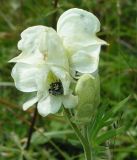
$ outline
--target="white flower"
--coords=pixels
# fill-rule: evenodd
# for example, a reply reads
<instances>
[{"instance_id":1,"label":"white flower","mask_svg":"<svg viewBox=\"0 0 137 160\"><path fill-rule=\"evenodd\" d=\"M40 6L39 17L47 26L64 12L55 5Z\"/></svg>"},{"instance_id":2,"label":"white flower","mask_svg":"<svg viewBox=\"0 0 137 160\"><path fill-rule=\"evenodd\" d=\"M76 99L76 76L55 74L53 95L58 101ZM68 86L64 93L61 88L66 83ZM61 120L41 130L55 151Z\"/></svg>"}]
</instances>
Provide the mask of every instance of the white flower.
<instances>
[{"instance_id":1,"label":"white flower","mask_svg":"<svg viewBox=\"0 0 137 160\"><path fill-rule=\"evenodd\" d=\"M56 113L63 103L66 108L71 108L76 106L78 102L77 96L72 95L73 91L69 88L72 81L71 77L69 73L74 77L76 77L76 74L82 75L84 73L91 73L95 72L98 68L99 56L100 50L102 45L107 43L96 36L96 34L100 29L100 23L98 19L92 13L85 11L81 9L73 8L63 13L59 19L57 25L57 32L53 29L48 27L42 26L38 26L30 27L21 33L21 39L18 44L18 48L23 52L20 55L9 61L12 62L17 62L12 71L12 76L15 82L16 87L20 90L24 92L36 92L36 96L34 97L23 105L24 110L28 109L32 105L37 102L38 104L38 110L41 115L45 116L51 113Z\"/></svg>"},{"instance_id":2,"label":"white flower","mask_svg":"<svg viewBox=\"0 0 137 160\"><path fill-rule=\"evenodd\" d=\"M65 47L67 49L71 68L72 72L74 73L77 71L81 73L92 73L96 71L98 67L100 48L101 50L101 45L106 44L108 44L106 42L100 39L96 36L96 33L100 31L100 23L96 16L89 12L81 9L73 8L74 9L70 9L62 14L59 19L57 25L57 32L62 39Z\"/></svg>"},{"instance_id":3,"label":"white flower","mask_svg":"<svg viewBox=\"0 0 137 160\"><path fill-rule=\"evenodd\" d=\"M54 29L42 26L34 26L36 27L31 27L22 32L21 37L23 38L18 42L18 47L23 53L9 61L12 62L17 62L14 67L12 71L12 76L15 82L16 87L20 90L24 92L37 92L35 97L27 101L23 106L24 111L37 102L38 102L37 108L39 113L43 116L46 116L51 113L56 113L60 108L63 103L65 108L70 108L75 107L77 103L77 97L72 95L70 88L71 78L69 74L69 69L67 57L61 40L57 34Z\"/></svg>"}]
</instances>

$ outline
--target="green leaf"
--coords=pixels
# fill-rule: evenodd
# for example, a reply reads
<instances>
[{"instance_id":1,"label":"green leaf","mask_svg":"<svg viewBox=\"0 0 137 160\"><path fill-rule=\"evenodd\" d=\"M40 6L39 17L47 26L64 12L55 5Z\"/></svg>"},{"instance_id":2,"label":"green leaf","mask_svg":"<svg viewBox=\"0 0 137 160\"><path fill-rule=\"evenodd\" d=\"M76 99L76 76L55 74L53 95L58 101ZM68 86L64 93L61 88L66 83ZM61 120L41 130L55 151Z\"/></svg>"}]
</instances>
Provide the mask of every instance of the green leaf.
<instances>
[{"instance_id":1,"label":"green leaf","mask_svg":"<svg viewBox=\"0 0 137 160\"><path fill-rule=\"evenodd\" d=\"M125 107L126 102L127 103L131 96L130 95L124 99L117 104L116 106L112 107L112 109L109 109L111 110L107 112L104 116L102 120L105 121L111 117L112 117L116 114L118 114L116 113L120 111L124 108L122 107Z\"/></svg>"},{"instance_id":2,"label":"green leaf","mask_svg":"<svg viewBox=\"0 0 137 160\"><path fill-rule=\"evenodd\" d=\"M94 141L96 138L99 132L102 128L112 124L116 121L115 116L118 112L120 112L128 101L130 97L129 95L128 97L123 100L117 104L117 105L113 107L108 111L106 111L107 107L108 106L103 107L105 106L99 107L94 119L90 125L91 127L90 131L90 135L91 141Z\"/></svg>"},{"instance_id":3,"label":"green leaf","mask_svg":"<svg viewBox=\"0 0 137 160\"><path fill-rule=\"evenodd\" d=\"M11 134L11 138L18 148L22 149L22 146L19 138L18 135L13 132Z\"/></svg>"},{"instance_id":4,"label":"green leaf","mask_svg":"<svg viewBox=\"0 0 137 160\"><path fill-rule=\"evenodd\" d=\"M107 106L103 106L99 107L92 120L90 124L90 136L91 140L94 140L94 137L96 137L99 130L104 126L104 121L103 123L102 118L105 113Z\"/></svg>"},{"instance_id":5,"label":"green leaf","mask_svg":"<svg viewBox=\"0 0 137 160\"><path fill-rule=\"evenodd\" d=\"M35 154L28 151L24 151L23 155L21 156L24 156L26 160L34 160L33 155Z\"/></svg>"},{"instance_id":6,"label":"green leaf","mask_svg":"<svg viewBox=\"0 0 137 160\"><path fill-rule=\"evenodd\" d=\"M14 147L10 148L12 147L0 146L0 151L3 152L12 152L12 153L16 152L20 152L20 150L18 149L12 148Z\"/></svg>"},{"instance_id":7,"label":"green leaf","mask_svg":"<svg viewBox=\"0 0 137 160\"><path fill-rule=\"evenodd\" d=\"M74 131L70 130L66 130L62 131L59 131L45 132L38 131L34 132L32 137L31 142L34 144L43 144L47 142L48 140L49 142L49 139L57 137L61 137L62 139L62 136L67 135L75 134L74 133Z\"/></svg>"},{"instance_id":8,"label":"green leaf","mask_svg":"<svg viewBox=\"0 0 137 160\"><path fill-rule=\"evenodd\" d=\"M118 135L119 134L120 134L124 131L124 127L123 127L116 129L112 129L106 132L100 136L96 138L95 142L97 143L95 144L101 144L107 141L107 140L112 138Z\"/></svg>"}]
</instances>

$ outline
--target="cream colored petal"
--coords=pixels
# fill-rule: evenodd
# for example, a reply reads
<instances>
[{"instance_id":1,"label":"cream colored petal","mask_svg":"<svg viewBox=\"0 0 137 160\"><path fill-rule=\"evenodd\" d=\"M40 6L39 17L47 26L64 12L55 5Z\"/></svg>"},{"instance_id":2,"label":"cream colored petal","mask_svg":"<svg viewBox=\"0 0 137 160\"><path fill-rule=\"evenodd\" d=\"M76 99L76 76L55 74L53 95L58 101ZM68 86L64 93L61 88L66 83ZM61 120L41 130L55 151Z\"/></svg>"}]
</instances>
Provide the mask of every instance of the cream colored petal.
<instances>
[{"instance_id":1,"label":"cream colored petal","mask_svg":"<svg viewBox=\"0 0 137 160\"><path fill-rule=\"evenodd\" d=\"M60 96L55 96L49 95L47 98L43 99L42 100L38 102L38 106L37 106L39 114L44 117L50 114L54 114L58 112L61 106L62 101Z\"/></svg>"},{"instance_id":2,"label":"cream colored petal","mask_svg":"<svg viewBox=\"0 0 137 160\"><path fill-rule=\"evenodd\" d=\"M10 62L20 62L30 64L35 64L39 63L44 60L45 55L47 51L47 47L46 42L47 41L46 37L48 29L48 27L42 26L33 26L28 28L21 33L21 39L18 43L18 49L22 51L22 53L18 56L9 61Z\"/></svg>"},{"instance_id":3,"label":"cream colored petal","mask_svg":"<svg viewBox=\"0 0 137 160\"><path fill-rule=\"evenodd\" d=\"M86 53L84 52L78 52L78 53L73 55L71 58L71 65L72 69L81 73L91 73L95 71L98 67L98 63L99 59L94 57L92 57L88 55L83 55Z\"/></svg>"},{"instance_id":4,"label":"cream colored petal","mask_svg":"<svg viewBox=\"0 0 137 160\"><path fill-rule=\"evenodd\" d=\"M106 42L96 37L96 32L100 31L100 23L97 17L91 13L87 11L81 9L73 8L74 9L70 9L62 14L59 19L57 25L57 31L60 36L63 40L64 46L65 44L66 49L71 50L77 45L78 46L85 46L99 44L107 44Z\"/></svg>"},{"instance_id":5,"label":"cream colored petal","mask_svg":"<svg viewBox=\"0 0 137 160\"><path fill-rule=\"evenodd\" d=\"M33 97L33 98L29 100L23 104L23 110L25 111L26 110L35 104L38 100L38 98L37 97Z\"/></svg>"},{"instance_id":6,"label":"cream colored petal","mask_svg":"<svg viewBox=\"0 0 137 160\"><path fill-rule=\"evenodd\" d=\"M86 35L98 32L100 29L100 23L97 17L91 13L87 11L81 9L73 8L74 9L70 9L62 14L59 19L57 25L57 32L62 36L67 36L65 35L72 36L82 34L82 35Z\"/></svg>"},{"instance_id":7,"label":"cream colored petal","mask_svg":"<svg viewBox=\"0 0 137 160\"><path fill-rule=\"evenodd\" d=\"M93 35L100 30L100 23L97 17L91 13L87 11L81 9L73 8L74 9L70 9L62 14L59 19L57 25L57 31L59 34L63 39L67 39L68 37L73 40L74 39L78 41L78 40L80 41L85 39L89 39L89 37Z\"/></svg>"},{"instance_id":8,"label":"cream colored petal","mask_svg":"<svg viewBox=\"0 0 137 160\"><path fill-rule=\"evenodd\" d=\"M55 64L61 66L62 66L67 69L68 67L68 61L64 48L62 41L58 35L55 30L49 27L41 26L33 26L35 27L30 27L25 30L21 33L21 39L18 44L18 48L23 52L17 57L16 57L9 62L21 62L31 64L36 64L45 62L46 63L51 64Z\"/></svg>"},{"instance_id":9,"label":"cream colored petal","mask_svg":"<svg viewBox=\"0 0 137 160\"><path fill-rule=\"evenodd\" d=\"M95 72L98 68L99 59L99 55L101 46L99 45L93 45L95 46L91 46L80 48L80 50L79 50L70 57L70 65L72 72L77 71L81 73L91 73Z\"/></svg>"},{"instance_id":10,"label":"cream colored petal","mask_svg":"<svg viewBox=\"0 0 137 160\"><path fill-rule=\"evenodd\" d=\"M22 63L18 63L13 67L12 72L11 74L15 82L15 84L16 88L20 90L20 91L27 92L32 92L37 91L37 87L35 79L35 75L37 74L37 68L34 67L30 65Z\"/></svg>"},{"instance_id":11,"label":"cream colored petal","mask_svg":"<svg viewBox=\"0 0 137 160\"><path fill-rule=\"evenodd\" d=\"M37 49L41 49L43 53L44 52L47 50L46 41L46 36L48 28L49 27L42 26L38 25L40 26L36 26L30 27L25 30L21 33L21 39L18 43L18 49L22 51L25 51L27 55L28 54L33 54Z\"/></svg>"},{"instance_id":12,"label":"cream colored petal","mask_svg":"<svg viewBox=\"0 0 137 160\"><path fill-rule=\"evenodd\" d=\"M94 48L94 46L108 45L105 41L100 39L95 36L92 36L92 39L91 37L88 39L82 40L84 41L75 40L75 37L74 39L68 38L70 37L66 38L66 40L64 42L64 46L65 46L69 53L69 55L75 54L74 53L74 52L79 50L81 49L90 48L88 47L93 48Z\"/></svg>"},{"instance_id":13,"label":"cream colored petal","mask_svg":"<svg viewBox=\"0 0 137 160\"><path fill-rule=\"evenodd\" d=\"M9 62L19 62L28 64L32 64L36 65L37 64L44 63L43 56L39 51L36 51L35 54L31 55L32 54L27 54L24 52L23 52L18 56L10 60Z\"/></svg>"},{"instance_id":14,"label":"cream colored petal","mask_svg":"<svg viewBox=\"0 0 137 160\"><path fill-rule=\"evenodd\" d=\"M48 33L47 34L47 40L48 38L47 45L47 49L48 47L47 51L48 55L47 60L48 58L48 63L54 64L58 66L64 67L64 68L68 69L68 60L65 52L66 52L63 45L62 41L56 32L57 31L55 31L51 28L50 28Z\"/></svg>"},{"instance_id":15,"label":"cream colored petal","mask_svg":"<svg viewBox=\"0 0 137 160\"><path fill-rule=\"evenodd\" d=\"M77 106L78 102L78 96L75 96L71 94L65 96L63 96L62 100L63 98L63 104L65 108L73 108Z\"/></svg>"},{"instance_id":16,"label":"cream colored petal","mask_svg":"<svg viewBox=\"0 0 137 160\"><path fill-rule=\"evenodd\" d=\"M37 92L37 96L39 99L47 97L48 93L49 94L48 90L49 88L49 84L48 80L47 80L50 69L49 69L48 65L43 65L40 69L39 71L38 69L38 74L36 76Z\"/></svg>"}]
</instances>

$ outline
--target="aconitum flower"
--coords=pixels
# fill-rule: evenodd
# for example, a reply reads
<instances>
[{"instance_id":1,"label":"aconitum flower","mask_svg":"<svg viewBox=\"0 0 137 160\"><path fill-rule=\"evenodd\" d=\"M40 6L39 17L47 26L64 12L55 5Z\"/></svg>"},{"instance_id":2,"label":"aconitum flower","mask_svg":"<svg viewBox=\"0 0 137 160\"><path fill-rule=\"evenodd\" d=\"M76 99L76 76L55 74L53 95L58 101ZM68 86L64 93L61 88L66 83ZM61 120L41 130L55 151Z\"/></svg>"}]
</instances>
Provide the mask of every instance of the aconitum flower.
<instances>
[{"instance_id":1,"label":"aconitum flower","mask_svg":"<svg viewBox=\"0 0 137 160\"><path fill-rule=\"evenodd\" d=\"M87 11L80 9L74 8L68 10L61 15L57 23L57 32L62 39L65 47L68 53L71 71L74 77L75 73L79 72L80 73L91 73L95 72L98 68L99 56L101 45L106 44L108 44L106 42L100 39L96 36L96 33L100 31L100 23L97 17L91 13Z\"/></svg>"},{"instance_id":2,"label":"aconitum flower","mask_svg":"<svg viewBox=\"0 0 137 160\"><path fill-rule=\"evenodd\" d=\"M22 39L18 42L18 47L23 53L9 61L12 62L17 62L13 68L12 72L12 76L15 82L15 86L21 91L26 92L36 92L36 96L24 103L23 107L24 111L37 102L38 103L37 107L39 112L42 116L46 116L51 113L57 113L60 108L62 104L67 108L71 108L77 106L77 96L72 95L72 92L70 88L71 78L69 74L69 70L68 61L62 42L60 38L54 29L42 26L35 26L29 28L22 32L21 37Z\"/></svg>"},{"instance_id":3,"label":"aconitum flower","mask_svg":"<svg viewBox=\"0 0 137 160\"><path fill-rule=\"evenodd\" d=\"M96 72L98 68L99 56L101 45L106 44L106 42L98 38L96 34L100 29L100 23L96 16L91 13L81 9L73 8L63 13L59 19L57 23L57 32L53 29L48 27L42 26L38 26L30 27L21 33L21 39L18 44L18 49L22 51L20 55L9 61L16 63L12 71L12 76L15 82L16 88L24 92L36 92L36 96L26 102L23 106L24 110L28 109L31 106L37 102L38 111L43 117L51 113L56 113L60 108L62 104L67 108L71 108L77 106L78 102L78 97L73 95L73 91L70 86L77 78L77 74L80 75L87 73L91 73Z\"/></svg>"}]
</instances>

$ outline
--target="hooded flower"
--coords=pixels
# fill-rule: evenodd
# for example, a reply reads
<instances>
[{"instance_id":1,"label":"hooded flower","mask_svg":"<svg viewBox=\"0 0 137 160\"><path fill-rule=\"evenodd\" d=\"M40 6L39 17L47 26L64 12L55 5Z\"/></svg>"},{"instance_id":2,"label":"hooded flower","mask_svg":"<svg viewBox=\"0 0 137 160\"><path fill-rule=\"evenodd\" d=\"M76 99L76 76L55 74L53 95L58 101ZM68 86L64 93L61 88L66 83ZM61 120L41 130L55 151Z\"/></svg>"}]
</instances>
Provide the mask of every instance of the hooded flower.
<instances>
[{"instance_id":1,"label":"hooded flower","mask_svg":"<svg viewBox=\"0 0 137 160\"><path fill-rule=\"evenodd\" d=\"M79 75L86 73L91 73L96 72L98 68L99 56L100 50L102 45L107 43L96 36L96 33L100 31L100 23L96 16L89 12L85 11L81 9L73 8L63 13L60 17L57 24L57 32L53 29L48 27L42 26L38 26L30 27L21 33L21 39L18 44L18 49L22 51L20 55L9 61L12 62L16 62L16 63L12 71L12 76L15 82L15 86L21 91L26 92L36 92L36 96L26 102L23 106L24 110L28 109L32 105L37 102L38 111L43 117L51 113L56 113L63 103L65 108L71 108L76 106L78 102L77 96L72 95L73 91L69 88L72 81L71 75L75 78Z\"/></svg>"},{"instance_id":2,"label":"hooded flower","mask_svg":"<svg viewBox=\"0 0 137 160\"><path fill-rule=\"evenodd\" d=\"M25 103L24 102L23 109L26 110L35 103L38 102L37 108L39 113L43 116L45 116L51 113L56 113L60 108L63 103L66 108L71 108L76 106L77 102L77 97L73 95L70 89L71 78L69 74L69 69L67 57L61 40L57 34L54 29L42 26L35 26L29 28L22 32L21 37L22 39L18 42L18 47L23 53L9 61L12 62L17 62L14 67L12 71L12 76L15 82L15 86L21 91L26 92L36 92L36 96L31 99Z\"/></svg>"},{"instance_id":3,"label":"hooded flower","mask_svg":"<svg viewBox=\"0 0 137 160\"><path fill-rule=\"evenodd\" d=\"M100 39L96 36L96 33L100 31L100 23L96 16L89 12L81 9L73 8L74 9L70 9L62 14L59 19L57 25L57 32L62 39L65 47L68 52L69 62L70 60L70 65L73 76L75 76L75 73L79 72L80 74L83 73L92 73L96 71L98 67L100 48L101 50L101 45L106 44L108 44L106 42Z\"/></svg>"}]
</instances>

